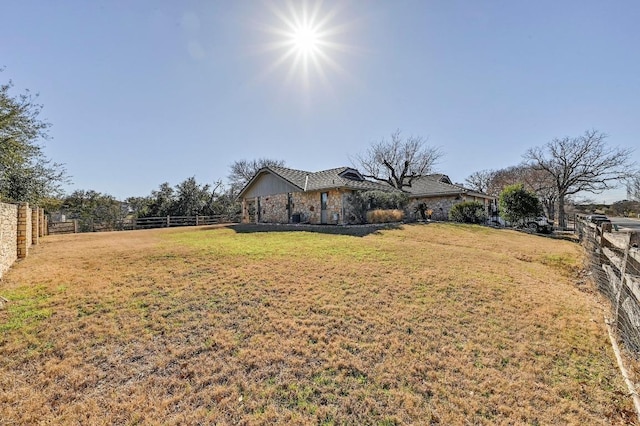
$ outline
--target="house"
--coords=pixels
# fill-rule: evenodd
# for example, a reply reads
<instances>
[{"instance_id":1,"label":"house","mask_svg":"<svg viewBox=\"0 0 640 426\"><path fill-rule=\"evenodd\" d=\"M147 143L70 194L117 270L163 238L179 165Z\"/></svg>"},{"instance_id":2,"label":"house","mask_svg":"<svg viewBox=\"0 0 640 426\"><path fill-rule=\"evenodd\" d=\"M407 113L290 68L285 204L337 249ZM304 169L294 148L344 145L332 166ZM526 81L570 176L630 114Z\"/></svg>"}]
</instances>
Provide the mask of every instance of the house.
<instances>
[{"instance_id":1,"label":"house","mask_svg":"<svg viewBox=\"0 0 640 426\"><path fill-rule=\"evenodd\" d=\"M344 224L349 222L350 212L349 196L355 191L378 190L389 190L389 186L367 180L354 168L344 167L316 172L310 172L280 167L273 166L260 169L241 191L238 196L242 201L242 222L291 223L306 222L316 224Z\"/></svg>"},{"instance_id":2,"label":"house","mask_svg":"<svg viewBox=\"0 0 640 426\"><path fill-rule=\"evenodd\" d=\"M372 190L399 191L385 183L374 182L364 178L358 170L350 167L343 167L316 172L310 172L282 167L271 166L260 169L239 193L238 197L242 202L242 223L287 223L340 224L353 223L355 217L351 203L351 197L354 192ZM413 180L411 187L403 188L410 200L407 210L409 219L420 219L420 210L432 210L434 219L446 220L450 209L455 204L465 201L481 201L488 210L493 197L453 184L445 174L423 176Z\"/></svg>"}]
</instances>

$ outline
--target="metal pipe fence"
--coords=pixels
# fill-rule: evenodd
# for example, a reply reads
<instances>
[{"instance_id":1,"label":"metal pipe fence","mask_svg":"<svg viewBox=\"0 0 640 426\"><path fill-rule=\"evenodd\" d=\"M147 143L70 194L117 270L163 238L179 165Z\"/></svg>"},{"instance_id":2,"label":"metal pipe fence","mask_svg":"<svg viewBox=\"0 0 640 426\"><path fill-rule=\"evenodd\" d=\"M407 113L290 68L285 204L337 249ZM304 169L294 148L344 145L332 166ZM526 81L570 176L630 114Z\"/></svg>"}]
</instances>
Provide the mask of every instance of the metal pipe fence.
<instances>
[{"instance_id":1,"label":"metal pipe fence","mask_svg":"<svg viewBox=\"0 0 640 426\"><path fill-rule=\"evenodd\" d=\"M209 225L232 222L237 222L238 218L231 217L224 215L213 215L209 216L176 216L132 218L110 221L96 221L92 219L75 219L63 222L48 222L48 235L86 232L91 232L114 231L146 229L187 226L198 226Z\"/></svg>"}]
</instances>

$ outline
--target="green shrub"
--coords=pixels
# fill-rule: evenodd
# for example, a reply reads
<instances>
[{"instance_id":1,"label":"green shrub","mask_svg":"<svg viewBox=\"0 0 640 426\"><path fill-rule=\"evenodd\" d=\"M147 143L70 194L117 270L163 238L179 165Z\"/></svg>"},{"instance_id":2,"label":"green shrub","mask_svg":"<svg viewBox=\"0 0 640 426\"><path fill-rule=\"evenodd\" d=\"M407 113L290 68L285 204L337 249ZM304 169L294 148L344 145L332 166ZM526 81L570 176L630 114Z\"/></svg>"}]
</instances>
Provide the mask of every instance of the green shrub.
<instances>
[{"instance_id":1,"label":"green shrub","mask_svg":"<svg viewBox=\"0 0 640 426\"><path fill-rule=\"evenodd\" d=\"M515 184L504 188L499 197L499 201L500 215L505 219L515 225L521 222L526 218L530 217L534 217L542 214L542 206L537 196L532 192L526 190L522 184Z\"/></svg>"},{"instance_id":2,"label":"green shrub","mask_svg":"<svg viewBox=\"0 0 640 426\"><path fill-rule=\"evenodd\" d=\"M453 205L449 213L449 219L454 222L478 224L486 222L486 214L485 209L482 203L473 201L475 202L465 202Z\"/></svg>"},{"instance_id":3,"label":"green shrub","mask_svg":"<svg viewBox=\"0 0 640 426\"><path fill-rule=\"evenodd\" d=\"M404 211L397 209L378 209L367 212L366 217L368 223L381 223L398 222L404 219Z\"/></svg>"}]
</instances>

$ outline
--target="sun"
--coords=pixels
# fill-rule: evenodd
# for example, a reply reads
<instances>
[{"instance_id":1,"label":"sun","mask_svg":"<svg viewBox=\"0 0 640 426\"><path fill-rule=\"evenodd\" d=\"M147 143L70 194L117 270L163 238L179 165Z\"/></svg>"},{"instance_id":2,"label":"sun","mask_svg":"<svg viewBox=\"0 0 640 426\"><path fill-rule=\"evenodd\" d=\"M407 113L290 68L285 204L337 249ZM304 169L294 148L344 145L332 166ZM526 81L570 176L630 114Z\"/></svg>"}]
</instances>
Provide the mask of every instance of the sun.
<instances>
[{"instance_id":1,"label":"sun","mask_svg":"<svg viewBox=\"0 0 640 426\"><path fill-rule=\"evenodd\" d=\"M290 0L278 4L270 3L268 7L276 19L265 26L265 30L268 36L262 50L276 54L273 61L264 71L264 75L271 75L281 68L288 69L284 76L288 84L297 81L303 84L305 88L309 89L318 84L329 86L330 76L334 73L345 73L344 69L339 62L340 54L344 54L349 48L343 41L348 25L338 23L340 12L339 3L331 9L324 8L322 0Z\"/></svg>"},{"instance_id":2,"label":"sun","mask_svg":"<svg viewBox=\"0 0 640 426\"><path fill-rule=\"evenodd\" d=\"M303 25L294 29L291 35L291 39L294 49L300 54L304 56L312 56L320 53L320 48L322 44L319 31L314 27L307 25Z\"/></svg>"}]
</instances>

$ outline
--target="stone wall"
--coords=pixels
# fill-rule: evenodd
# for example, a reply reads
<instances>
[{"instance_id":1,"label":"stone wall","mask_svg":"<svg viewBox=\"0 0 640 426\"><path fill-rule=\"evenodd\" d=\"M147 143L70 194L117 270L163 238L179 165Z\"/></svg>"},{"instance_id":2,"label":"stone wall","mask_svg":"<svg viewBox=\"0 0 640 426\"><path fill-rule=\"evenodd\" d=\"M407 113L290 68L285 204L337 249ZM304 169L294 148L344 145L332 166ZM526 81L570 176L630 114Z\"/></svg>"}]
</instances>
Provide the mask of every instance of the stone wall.
<instances>
[{"instance_id":1,"label":"stone wall","mask_svg":"<svg viewBox=\"0 0 640 426\"><path fill-rule=\"evenodd\" d=\"M39 227L40 216L39 211L42 210L36 207L31 209L31 241L32 245L36 245L39 243L39 239L40 225Z\"/></svg>"},{"instance_id":2,"label":"stone wall","mask_svg":"<svg viewBox=\"0 0 640 426\"><path fill-rule=\"evenodd\" d=\"M288 223L288 211L287 207L288 199L288 195L286 194L278 194L265 197L261 197L260 202L261 213L260 216L260 222L269 223Z\"/></svg>"},{"instance_id":3,"label":"stone wall","mask_svg":"<svg viewBox=\"0 0 640 426\"><path fill-rule=\"evenodd\" d=\"M27 203L22 203L18 205L0 203L0 278L11 266L18 259L25 258L28 254L31 246L39 243L40 237L44 236L46 229L44 217L44 210L36 207L32 209Z\"/></svg>"},{"instance_id":4,"label":"stone wall","mask_svg":"<svg viewBox=\"0 0 640 426\"><path fill-rule=\"evenodd\" d=\"M18 209L16 205L0 203L0 277L10 268L17 258L17 213Z\"/></svg>"},{"instance_id":5,"label":"stone wall","mask_svg":"<svg viewBox=\"0 0 640 426\"><path fill-rule=\"evenodd\" d=\"M436 220L448 220L449 212L454 205L462 202L465 200L460 196L449 196L447 197L431 197L411 199L407 207L408 217L411 220L416 220L421 219L418 209L418 205L422 203L426 203L427 210L431 210L433 211L431 219Z\"/></svg>"},{"instance_id":6,"label":"stone wall","mask_svg":"<svg viewBox=\"0 0 640 426\"><path fill-rule=\"evenodd\" d=\"M448 221L449 212L454 205L457 204L468 201L477 201L483 204L486 210L488 205L486 199L469 196L459 196L453 195L451 196L417 198L411 199L406 209L407 211L409 220L416 220L420 219L420 214L418 210L418 205L421 203L425 203L428 210L432 210L433 212L430 219Z\"/></svg>"},{"instance_id":7,"label":"stone wall","mask_svg":"<svg viewBox=\"0 0 640 426\"><path fill-rule=\"evenodd\" d=\"M18 258L23 258L27 257L30 248L32 244L32 211L27 203L22 203L18 205L17 218L17 254Z\"/></svg>"},{"instance_id":8,"label":"stone wall","mask_svg":"<svg viewBox=\"0 0 640 426\"><path fill-rule=\"evenodd\" d=\"M301 223L321 224L321 191L309 191L305 192L291 192L292 202L292 210L290 215L288 209L288 193L260 197L260 223L279 223L284 224L289 223L292 216L300 213ZM444 221L448 220L450 210L456 204L468 201L478 201L487 206L487 201L484 199L460 195L453 195L449 196L416 198L411 200L406 208L406 219L410 221L419 220L420 216L418 209L418 204L425 203L428 210L432 210L431 219ZM349 202L350 191L334 189L328 191L326 224L352 224L361 223L355 217ZM245 200L245 205L256 205L256 199ZM248 222L248 214L244 214L244 223ZM257 221L257 214L253 220Z\"/></svg>"},{"instance_id":9,"label":"stone wall","mask_svg":"<svg viewBox=\"0 0 640 426\"><path fill-rule=\"evenodd\" d=\"M307 192L293 193L293 213L300 213L302 221L314 224L321 224L321 192L328 192L327 203L327 224L343 224L343 191L334 189L327 191L311 191Z\"/></svg>"},{"instance_id":10,"label":"stone wall","mask_svg":"<svg viewBox=\"0 0 640 426\"><path fill-rule=\"evenodd\" d=\"M289 223L290 217L299 213L301 222L316 224L321 224L321 192L328 192L327 203L327 216L326 220L327 224L343 224L344 215L343 208L344 191L334 189L327 191L319 191L297 192L291 193L292 201L292 205L291 216L288 211L288 193L260 197L260 222L265 223ZM246 210L248 210L251 204L256 205L256 199L245 200ZM247 222L248 214L244 213L242 218Z\"/></svg>"}]
</instances>

